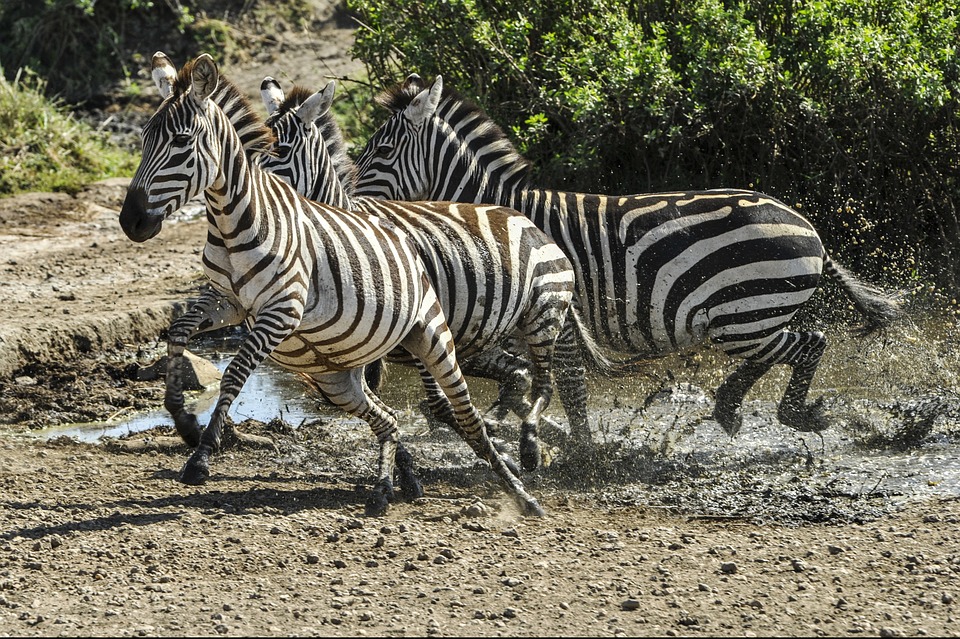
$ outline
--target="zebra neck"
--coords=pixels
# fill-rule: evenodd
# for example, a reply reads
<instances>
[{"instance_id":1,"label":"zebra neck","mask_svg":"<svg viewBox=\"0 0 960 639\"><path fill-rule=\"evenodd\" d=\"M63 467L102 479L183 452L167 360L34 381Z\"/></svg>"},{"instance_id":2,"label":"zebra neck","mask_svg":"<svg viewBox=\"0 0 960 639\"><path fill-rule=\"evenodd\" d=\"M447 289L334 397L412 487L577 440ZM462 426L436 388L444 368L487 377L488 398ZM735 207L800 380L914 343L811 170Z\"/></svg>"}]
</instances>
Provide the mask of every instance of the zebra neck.
<instances>
[{"instance_id":1,"label":"zebra neck","mask_svg":"<svg viewBox=\"0 0 960 639\"><path fill-rule=\"evenodd\" d=\"M259 214L262 192L265 187L264 173L248 159L236 131L220 110L216 121L222 148L218 173L212 185L205 190L205 197L209 224L217 228L208 231L226 241L233 239L250 242L252 232L257 238L262 235L259 227L263 225L264 216Z\"/></svg>"},{"instance_id":2,"label":"zebra neck","mask_svg":"<svg viewBox=\"0 0 960 639\"><path fill-rule=\"evenodd\" d=\"M353 208L352 199L343 185L335 167L332 163L327 163L318 172L312 189L304 195L309 199L340 208L349 210Z\"/></svg>"}]
</instances>

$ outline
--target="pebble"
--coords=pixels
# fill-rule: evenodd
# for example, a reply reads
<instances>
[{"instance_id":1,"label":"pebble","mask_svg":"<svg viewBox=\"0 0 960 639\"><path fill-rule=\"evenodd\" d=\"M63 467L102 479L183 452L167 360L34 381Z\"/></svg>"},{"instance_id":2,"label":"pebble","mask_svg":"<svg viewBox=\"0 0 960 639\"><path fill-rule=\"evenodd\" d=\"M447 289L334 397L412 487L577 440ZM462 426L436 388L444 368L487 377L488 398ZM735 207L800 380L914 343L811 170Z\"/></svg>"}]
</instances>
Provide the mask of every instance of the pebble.
<instances>
[{"instance_id":1,"label":"pebble","mask_svg":"<svg viewBox=\"0 0 960 639\"><path fill-rule=\"evenodd\" d=\"M721 572L725 574L735 574L737 571L737 566L735 562L725 562L721 564Z\"/></svg>"},{"instance_id":2,"label":"pebble","mask_svg":"<svg viewBox=\"0 0 960 639\"><path fill-rule=\"evenodd\" d=\"M633 611L639 609L641 603L637 600L632 598L628 598L621 603L621 609L625 611Z\"/></svg>"}]
</instances>

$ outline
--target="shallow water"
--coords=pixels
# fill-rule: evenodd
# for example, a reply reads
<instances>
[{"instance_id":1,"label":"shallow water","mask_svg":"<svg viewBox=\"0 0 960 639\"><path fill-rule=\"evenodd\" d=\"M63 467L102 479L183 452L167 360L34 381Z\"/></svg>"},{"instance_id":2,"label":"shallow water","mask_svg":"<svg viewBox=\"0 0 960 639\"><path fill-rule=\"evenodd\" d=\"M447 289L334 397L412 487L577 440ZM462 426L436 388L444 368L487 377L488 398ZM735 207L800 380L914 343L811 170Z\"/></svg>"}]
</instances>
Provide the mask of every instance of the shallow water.
<instances>
[{"instance_id":1,"label":"shallow water","mask_svg":"<svg viewBox=\"0 0 960 639\"><path fill-rule=\"evenodd\" d=\"M776 402L787 380L787 369L773 371L751 392L744 407L744 426L735 438L730 438L709 417L713 407L712 390L733 367L729 361L709 351L680 355L659 361L648 373L617 379L590 376L590 413L600 458L588 472L613 502L664 504L727 516L732 513L777 519L804 502L803 513L794 518L833 520L837 509L846 509L840 517L856 518L874 507L876 498L886 503L903 499L960 497L960 397L956 394L958 365L955 331L926 332L921 339L909 326L893 338L865 340L834 338L815 381L810 398L824 395L832 426L821 434L797 432L776 422ZM307 391L296 377L267 361L253 373L229 413L235 423L251 418L265 423L278 418L295 428L318 419L336 424L336 431L360 446L367 440L372 451L375 443L364 422L345 415ZM400 412L401 434L421 456L421 467L472 463L468 448L426 420L418 408L424 394L413 369L392 366L384 386L383 399ZM173 424L165 409L105 423L68 425L37 432L44 438L67 436L89 443ZM236 347L228 340L207 340L195 344L193 349L223 371ZM566 420L559 402L555 401L540 432L552 457L562 459L565 451L549 446L556 428L565 429ZM471 391L478 406L488 406L496 394L492 381L469 379ZM188 398L203 424L208 419L217 395L215 391ZM515 442L516 430L507 427L504 438ZM587 467L580 461L571 464L579 474ZM554 468L560 477L565 473L562 460Z\"/></svg>"}]
</instances>

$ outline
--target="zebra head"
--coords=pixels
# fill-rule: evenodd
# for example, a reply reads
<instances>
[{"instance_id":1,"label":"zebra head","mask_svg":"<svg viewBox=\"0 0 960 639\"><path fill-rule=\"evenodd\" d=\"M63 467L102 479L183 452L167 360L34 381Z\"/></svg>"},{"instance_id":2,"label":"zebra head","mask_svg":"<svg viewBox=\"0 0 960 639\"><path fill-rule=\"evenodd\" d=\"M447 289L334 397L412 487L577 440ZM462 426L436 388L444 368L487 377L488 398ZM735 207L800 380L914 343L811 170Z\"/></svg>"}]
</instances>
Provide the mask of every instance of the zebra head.
<instances>
[{"instance_id":1,"label":"zebra head","mask_svg":"<svg viewBox=\"0 0 960 639\"><path fill-rule=\"evenodd\" d=\"M396 110L372 137L356 162L359 177L357 184L358 193L393 200L415 200L436 199L430 197L430 177L431 167L427 160L430 155L427 151L431 129L430 124L436 113L443 93L442 77L438 75L431 86L425 88L421 77L412 73L401 86L393 91L392 99L398 96L406 96L405 107ZM387 99L380 99L380 104L387 104Z\"/></svg>"},{"instance_id":2,"label":"zebra head","mask_svg":"<svg viewBox=\"0 0 960 639\"><path fill-rule=\"evenodd\" d=\"M161 231L163 221L187 202L213 184L218 174L220 147L219 139L211 130L209 110L218 108L208 99L219 84L219 72L212 58L205 53L176 73L168 57L158 52L153 59L152 74L164 101L141 131L143 153L140 164L129 187L119 217L121 227L130 239L139 242L146 241Z\"/></svg>"},{"instance_id":3,"label":"zebra head","mask_svg":"<svg viewBox=\"0 0 960 639\"><path fill-rule=\"evenodd\" d=\"M294 187L299 193L313 200L328 202L327 194L329 186L327 179L335 169L322 131L317 122L323 116L326 120L333 101L336 82L331 80L323 90L307 96L307 91L297 86L288 98L276 80L268 76L261 82L261 96L268 115L265 124L272 129L275 137L275 154L261 156L260 167L277 175Z\"/></svg>"}]
</instances>

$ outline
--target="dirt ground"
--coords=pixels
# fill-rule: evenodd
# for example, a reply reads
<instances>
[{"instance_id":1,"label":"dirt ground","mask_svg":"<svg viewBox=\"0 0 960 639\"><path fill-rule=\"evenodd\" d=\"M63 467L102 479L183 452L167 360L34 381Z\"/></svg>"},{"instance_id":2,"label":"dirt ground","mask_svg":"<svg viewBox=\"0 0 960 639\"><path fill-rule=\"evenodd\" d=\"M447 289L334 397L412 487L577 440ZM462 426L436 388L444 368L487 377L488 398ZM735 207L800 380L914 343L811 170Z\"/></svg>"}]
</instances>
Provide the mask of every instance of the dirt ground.
<instances>
[{"instance_id":1,"label":"dirt ground","mask_svg":"<svg viewBox=\"0 0 960 639\"><path fill-rule=\"evenodd\" d=\"M708 485L688 467L672 478L670 463L655 464L652 476L632 476L632 492L620 491L616 473L578 477L561 463L525 480L548 513L544 518L522 518L485 468L455 450L458 442L416 442L426 496L413 503L397 501L384 518L364 518L362 491L373 473L373 437L327 418L292 431L280 420L241 427L274 440L273 448L227 447L213 462L213 477L204 487L182 486L175 478L188 453L166 428L103 444L31 437L34 429L52 424L107 420L162 404L162 380L138 380L138 372L162 355L162 330L199 290L204 221L188 217L166 225L160 236L140 246L125 239L116 221L126 180L94 184L78 195L34 194L0 200L0 614L0 636L338 635L565 636L956 635L960 581L960 502L951 497L896 501L879 495L846 495L818 476L816 464L785 463L783 483L759 487L750 481L756 466L743 468L728 491L766 517L749 516L750 508L703 508L701 494L732 478L723 474ZM279 73L255 68L252 77Z\"/></svg>"}]
</instances>

